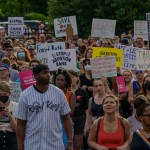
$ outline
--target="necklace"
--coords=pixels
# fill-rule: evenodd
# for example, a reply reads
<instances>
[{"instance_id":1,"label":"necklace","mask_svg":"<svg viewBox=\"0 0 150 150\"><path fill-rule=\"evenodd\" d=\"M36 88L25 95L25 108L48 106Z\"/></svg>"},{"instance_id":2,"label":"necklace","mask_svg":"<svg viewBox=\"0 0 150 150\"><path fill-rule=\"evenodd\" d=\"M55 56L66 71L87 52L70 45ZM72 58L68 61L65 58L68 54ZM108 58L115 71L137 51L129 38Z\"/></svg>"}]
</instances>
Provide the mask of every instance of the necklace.
<instances>
[{"instance_id":1,"label":"necklace","mask_svg":"<svg viewBox=\"0 0 150 150\"><path fill-rule=\"evenodd\" d=\"M78 86L77 86L73 89L72 90L74 93L78 88Z\"/></svg>"},{"instance_id":2,"label":"necklace","mask_svg":"<svg viewBox=\"0 0 150 150\"><path fill-rule=\"evenodd\" d=\"M150 139L150 133L148 134L145 132L143 128L142 127L142 131L148 140L149 137Z\"/></svg>"}]
</instances>

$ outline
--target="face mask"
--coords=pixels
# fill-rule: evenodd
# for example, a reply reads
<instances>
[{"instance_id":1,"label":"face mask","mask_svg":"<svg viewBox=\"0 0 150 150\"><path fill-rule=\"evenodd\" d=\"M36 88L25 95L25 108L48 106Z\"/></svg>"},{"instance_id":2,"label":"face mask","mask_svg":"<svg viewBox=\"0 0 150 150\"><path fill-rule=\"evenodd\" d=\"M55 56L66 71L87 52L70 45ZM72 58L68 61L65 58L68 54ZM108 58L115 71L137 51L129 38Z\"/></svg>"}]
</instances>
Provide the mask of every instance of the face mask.
<instances>
[{"instance_id":1,"label":"face mask","mask_svg":"<svg viewBox=\"0 0 150 150\"><path fill-rule=\"evenodd\" d=\"M150 90L150 81L149 81L144 84L144 89Z\"/></svg>"},{"instance_id":2,"label":"face mask","mask_svg":"<svg viewBox=\"0 0 150 150\"><path fill-rule=\"evenodd\" d=\"M6 103L9 99L9 96L0 96L0 100L2 103Z\"/></svg>"},{"instance_id":3,"label":"face mask","mask_svg":"<svg viewBox=\"0 0 150 150\"><path fill-rule=\"evenodd\" d=\"M24 52L20 52L19 54L18 52L18 57L20 58L24 58L25 57L25 53Z\"/></svg>"},{"instance_id":4,"label":"face mask","mask_svg":"<svg viewBox=\"0 0 150 150\"><path fill-rule=\"evenodd\" d=\"M85 65L87 66L84 66L85 71L91 71L91 66L89 65Z\"/></svg>"}]
</instances>

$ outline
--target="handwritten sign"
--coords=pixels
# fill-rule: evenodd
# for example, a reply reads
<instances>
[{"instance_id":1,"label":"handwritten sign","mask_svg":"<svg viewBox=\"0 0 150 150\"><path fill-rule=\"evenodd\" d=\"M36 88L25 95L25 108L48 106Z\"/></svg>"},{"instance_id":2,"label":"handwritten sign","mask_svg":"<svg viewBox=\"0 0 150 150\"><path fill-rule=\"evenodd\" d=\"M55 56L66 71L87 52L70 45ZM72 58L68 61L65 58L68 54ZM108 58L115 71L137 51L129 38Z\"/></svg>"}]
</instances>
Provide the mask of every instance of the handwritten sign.
<instances>
[{"instance_id":1,"label":"handwritten sign","mask_svg":"<svg viewBox=\"0 0 150 150\"><path fill-rule=\"evenodd\" d=\"M108 38L114 38L115 32L116 20L99 19L98 19L93 19L92 25L91 36L95 37Z\"/></svg>"},{"instance_id":2,"label":"handwritten sign","mask_svg":"<svg viewBox=\"0 0 150 150\"><path fill-rule=\"evenodd\" d=\"M124 76L118 76L117 75L116 80L118 87L119 93L126 92L126 88L125 83Z\"/></svg>"},{"instance_id":3,"label":"handwritten sign","mask_svg":"<svg viewBox=\"0 0 150 150\"><path fill-rule=\"evenodd\" d=\"M108 77L112 77L117 76L116 63L116 61L115 56L111 56L107 57L101 57L93 58L90 60L91 64L92 78Z\"/></svg>"},{"instance_id":4,"label":"handwritten sign","mask_svg":"<svg viewBox=\"0 0 150 150\"><path fill-rule=\"evenodd\" d=\"M50 53L48 57L48 66L49 66L51 71L57 70L59 68L70 69L77 70L76 63L76 50L74 49L69 49L65 50L61 50L53 51L48 52Z\"/></svg>"},{"instance_id":5,"label":"handwritten sign","mask_svg":"<svg viewBox=\"0 0 150 150\"><path fill-rule=\"evenodd\" d=\"M20 72L19 74L22 86L23 90L24 90L32 85L36 83L36 82L33 76L32 71L33 70L29 70L25 72Z\"/></svg>"},{"instance_id":6,"label":"handwritten sign","mask_svg":"<svg viewBox=\"0 0 150 150\"><path fill-rule=\"evenodd\" d=\"M148 50L137 50L137 63L136 61L137 66L137 70L150 70L150 51Z\"/></svg>"},{"instance_id":7,"label":"handwritten sign","mask_svg":"<svg viewBox=\"0 0 150 150\"><path fill-rule=\"evenodd\" d=\"M148 30L148 46L150 50L150 13L146 13L147 26Z\"/></svg>"},{"instance_id":8,"label":"handwritten sign","mask_svg":"<svg viewBox=\"0 0 150 150\"><path fill-rule=\"evenodd\" d=\"M10 97L11 101L16 102L20 101L19 100L20 95L22 91L20 85L21 84L17 82L14 82L10 83L10 90L11 94Z\"/></svg>"},{"instance_id":9,"label":"handwritten sign","mask_svg":"<svg viewBox=\"0 0 150 150\"><path fill-rule=\"evenodd\" d=\"M65 49L65 42L57 42L53 43L47 43L37 44L36 47L37 54L37 58L41 63L49 65L48 64L48 56L50 51L62 50Z\"/></svg>"},{"instance_id":10,"label":"handwritten sign","mask_svg":"<svg viewBox=\"0 0 150 150\"><path fill-rule=\"evenodd\" d=\"M147 21L134 21L134 38L137 39L135 38L140 37L146 40L147 42L148 40L148 34Z\"/></svg>"},{"instance_id":11,"label":"handwritten sign","mask_svg":"<svg viewBox=\"0 0 150 150\"><path fill-rule=\"evenodd\" d=\"M8 36L11 37L21 37L23 35L24 31L23 27L24 23L23 19L24 21L24 18L22 17L8 17Z\"/></svg>"},{"instance_id":12,"label":"handwritten sign","mask_svg":"<svg viewBox=\"0 0 150 150\"><path fill-rule=\"evenodd\" d=\"M122 68L123 60L123 50L118 49L116 48L112 48L98 47L92 47L93 51L93 57L92 55L93 58L97 57L112 56L116 56L116 66Z\"/></svg>"},{"instance_id":13,"label":"handwritten sign","mask_svg":"<svg viewBox=\"0 0 150 150\"><path fill-rule=\"evenodd\" d=\"M54 23L55 35L57 37L66 37L67 35L66 34L66 30L69 25L71 25L72 30L73 34L74 35L78 34L77 28L76 17L77 16L67 16L69 17L65 17L54 19Z\"/></svg>"},{"instance_id":14,"label":"handwritten sign","mask_svg":"<svg viewBox=\"0 0 150 150\"><path fill-rule=\"evenodd\" d=\"M124 69L135 70L136 68L136 51L141 49L135 47L122 45L118 44L115 44L116 49L117 48L121 48L120 49L124 50L124 54L123 61L122 69Z\"/></svg>"}]
</instances>

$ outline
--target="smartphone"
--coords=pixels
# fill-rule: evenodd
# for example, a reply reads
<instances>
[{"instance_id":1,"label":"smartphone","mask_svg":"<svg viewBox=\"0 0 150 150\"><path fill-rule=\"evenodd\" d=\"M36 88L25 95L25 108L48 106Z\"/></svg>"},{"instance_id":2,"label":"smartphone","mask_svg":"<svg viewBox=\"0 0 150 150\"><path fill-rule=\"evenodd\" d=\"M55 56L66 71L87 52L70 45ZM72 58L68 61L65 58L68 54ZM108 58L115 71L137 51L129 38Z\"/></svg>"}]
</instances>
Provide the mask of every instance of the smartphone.
<instances>
[{"instance_id":1,"label":"smartphone","mask_svg":"<svg viewBox=\"0 0 150 150\"><path fill-rule=\"evenodd\" d=\"M4 110L2 109L5 109L5 107L0 107L0 112Z\"/></svg>"}]
</instances>

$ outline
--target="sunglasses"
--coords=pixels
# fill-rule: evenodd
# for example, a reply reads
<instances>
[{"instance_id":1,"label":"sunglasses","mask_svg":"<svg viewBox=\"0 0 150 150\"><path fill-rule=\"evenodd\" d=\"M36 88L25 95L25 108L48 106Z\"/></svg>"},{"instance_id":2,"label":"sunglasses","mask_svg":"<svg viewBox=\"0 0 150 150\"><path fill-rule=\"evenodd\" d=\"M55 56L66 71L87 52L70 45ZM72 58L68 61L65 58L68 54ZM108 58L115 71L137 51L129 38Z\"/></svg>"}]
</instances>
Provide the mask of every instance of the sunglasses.
<instances>
[{"instance_id":1,"label":"sunglasses","mask_svg":"<svg viewBox=\"0 0 150 150\"><path fill-rule=\"evenodd\" d=\"M10 48L7 48L6 51L12 51L14 49Z\"/></svg>"},{"instance_id":2,"label":"sunglasses","mask_svg":"<svg viewBox=\"0 0 150 150\"><path fill-rule=\"evenodd\" d=\"M138 70L134 73L136 74L140 74L138 73L142 74L144 72L142 70Z\"/></svg>"},{"instance_id":3,"label":"sunglasses","mask_svg":"<svg viewBox=\"0 0 150 150\"><path fill-rule=\"evenodd\" d=\"M150 114L144 114L142 115L140 116L146 116L150 118Z\"/></svg>"}]
</instances>

